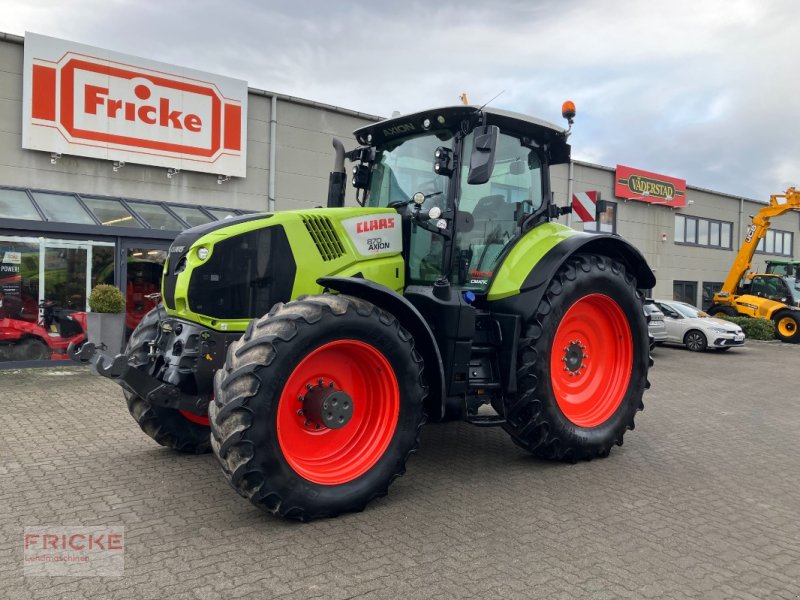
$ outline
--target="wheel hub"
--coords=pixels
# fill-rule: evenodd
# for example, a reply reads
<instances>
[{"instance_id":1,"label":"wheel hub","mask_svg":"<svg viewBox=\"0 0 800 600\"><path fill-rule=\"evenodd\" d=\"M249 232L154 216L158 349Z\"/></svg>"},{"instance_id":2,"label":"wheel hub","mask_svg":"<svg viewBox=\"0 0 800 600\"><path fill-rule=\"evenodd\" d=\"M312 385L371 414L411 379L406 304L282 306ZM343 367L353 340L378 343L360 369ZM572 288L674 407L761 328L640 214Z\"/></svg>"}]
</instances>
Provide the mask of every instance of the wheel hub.
<instances>
[{"instance_id":1,"label":"wheel hub","mask_svg":"<svg viewBox=\"0 0 800 600\"><path fill-rule=\"evenodd\" d=\"M336 389L333 382L325 383L321 378L316 385L307 384L307 393L299 398L304 405L299 414L305 418L304 425L313 429L320 429L324 427L331 429L338 429L348 425L353 415L353 400L345 391Z\"/></svg>"},{"instance_id":2,"label":"wheel hub","mask_svg":"<svg viewBox=\"0 0 800 600\"><path fill-rule=\"evenodd\" d=\"M568 372L570 377L580 376L586 370L586 359L588 359L588 354L585 353L586 345L579 339L577 340L571 340L568 345L564 347L564 357L561 359L564 365L563 370Z\"/></svg>"}]
</instances>

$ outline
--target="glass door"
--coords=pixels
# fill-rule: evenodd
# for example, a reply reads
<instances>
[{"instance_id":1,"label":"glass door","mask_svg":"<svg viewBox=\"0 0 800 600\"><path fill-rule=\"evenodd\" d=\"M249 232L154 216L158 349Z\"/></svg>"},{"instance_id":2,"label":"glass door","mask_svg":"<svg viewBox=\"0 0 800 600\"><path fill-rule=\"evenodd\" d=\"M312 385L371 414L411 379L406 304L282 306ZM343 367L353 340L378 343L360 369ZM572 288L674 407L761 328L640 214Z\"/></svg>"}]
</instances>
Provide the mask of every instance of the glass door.
<instances>
[{"instance_id":1,"label":"glass door","mask_svg":"<svg viewBox=\"0 0 800 600\"><path fill-rule=\"evenodd\" d=\"M91 290L90 284L89 261L89 249L82 245L63 245L56 242L45 242L41 249L42 255L39 264L40 268L39 279L45 283L39 286L40 297L39 301L52 301L57 307L81 311L86 311L88 297Z\"/></svg>"},{"instance_id":2,"label":"glass door","mask_svg":"<svg viewBox=\"0 0 800 600\"><path fill-rule=\"evenodd\" d=\"M92 288L99 283L115 283L115 243L86 240L63 240L34 237L0 236L0 361L19 361L55 359L65 359L68 343L82 332L82 318L70 318L71 311L82 313L88 310L88 298ZM48 306L46 311L43 305L46 300Z\"/></svg>"},{"instance_id":3,"label":"glass door","mask_svg":"<svg viewBox=\"0 0 800 600\"><path fill-rule=\"evenodd\" d=\"M163 267L168 251L168 243L162 243L151 240L144 241L126 240L121 251L124 263L122 275L123 288L126 298L126 332L129 336L144 316L157 305L157 300L153 295L161 292L161 280Z\"/></svg>"},{"instance_id":4,"label":"glass door","mask_svg":"<svg viewBox=\"0 0 800 600\"><path fill-rule=\"evenodd\" d=\"M43 282L39 287L39 301L50 300L61 308L83 311L88 310L88 298L93 287L99 284L114 284L114 244L109 242L59 240L44 239L40 247L39 280Z\"/></svg>"}]
</instances>

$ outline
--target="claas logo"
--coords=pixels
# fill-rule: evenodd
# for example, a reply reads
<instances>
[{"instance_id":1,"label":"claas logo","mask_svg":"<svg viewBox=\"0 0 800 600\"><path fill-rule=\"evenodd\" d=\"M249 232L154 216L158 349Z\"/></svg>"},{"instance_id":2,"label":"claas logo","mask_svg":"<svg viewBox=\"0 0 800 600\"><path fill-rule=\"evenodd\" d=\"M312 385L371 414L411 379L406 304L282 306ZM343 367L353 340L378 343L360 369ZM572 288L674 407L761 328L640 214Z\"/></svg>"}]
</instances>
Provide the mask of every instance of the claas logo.
<instances>
[{"instance_id":1,"label":"claas logo","mask_svg":"<svg viewBox=\"0 0 800 600\"><path fill-rule=\"evenodd\" d=\"M372 219L359 222L356 225L356 233L360 234L387 229L391 229L395 227L395 217L389 217L387 218Z\"/></svg>"},{"instance_id":2,"label":"claas logo","mask_svg":"<svg viewBox=\"0 0 800 600\"><path fill-rule=\"evenodd\" d=\"M102 147L113 147L136 152L166 156L177 155L214 159L224 153L237 153L241 151L241 102L224 97L214 84L69 52L56 63L34 58L32 88L32 124L54 127L71 143Z\"/></svg>"}]
</instances>

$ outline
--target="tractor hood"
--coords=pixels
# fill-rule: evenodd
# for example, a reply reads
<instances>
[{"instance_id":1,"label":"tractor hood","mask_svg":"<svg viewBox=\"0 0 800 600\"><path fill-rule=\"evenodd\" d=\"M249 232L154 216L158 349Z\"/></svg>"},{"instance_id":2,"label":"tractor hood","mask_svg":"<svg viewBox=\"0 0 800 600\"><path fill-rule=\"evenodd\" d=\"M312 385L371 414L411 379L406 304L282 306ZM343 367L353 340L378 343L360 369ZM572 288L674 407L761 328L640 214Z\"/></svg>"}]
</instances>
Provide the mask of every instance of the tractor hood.
<instances>
[{"instance_id":1,"label":"tractor hood","mask_svg":"<svg viewBox=\"0 0 800 600\"><path fill-rule=\"evenodd\" d=\"M263 316L278 302L286 302L299 295L320 293L322 289L316 280L325 276L359 276L379 282L399 292L404 288L404 263L402 257L402 226L400 216L392 208L355 208L317 209L248 215L195 227L180 234L172 244L163 274L162 293L165 309L169 314L222 331L243 331L251 319Z\"/></svg>"}]
</instances>

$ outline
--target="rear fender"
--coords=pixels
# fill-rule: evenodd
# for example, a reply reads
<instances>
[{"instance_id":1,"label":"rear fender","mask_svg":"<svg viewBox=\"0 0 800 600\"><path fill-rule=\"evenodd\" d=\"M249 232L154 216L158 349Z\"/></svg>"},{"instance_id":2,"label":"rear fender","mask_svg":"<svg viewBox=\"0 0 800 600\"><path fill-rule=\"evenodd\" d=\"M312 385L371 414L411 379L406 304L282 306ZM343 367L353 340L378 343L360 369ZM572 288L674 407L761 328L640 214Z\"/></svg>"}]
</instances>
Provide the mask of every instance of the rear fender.
<instances>
[{"instance_id":1,"label":"rear fender","mask_svg":"<svg viewBox=\"0 0 800 600\"><path fill-rule=\"evenodd\" d=\"M321 277L316 282L325 288L363 299L392 314L413 337L415 342L415 348L424 361L424 373L429 389L428 395L425 401L425 410L430 420L438 421L444 417L445 380L441 356L432 331L420 312L403 296L383 285L369 280L352 277Z\"/></svg>"},{"instance_id":2,"label":"rear fender","mask_svg":"<svg viewBox=\"0 0 800 600\"><path fill-rule=\"evenodd\" d=\"M492 310L499 312L512 312L521 315L525 321L532 316L543 297L549 283L569 257L577 253L594 254L607 257L624 265L628 274L636 278L638 289L650 289L655 286L656 278L642 254L631 244L619 236L608 234L593 234L578 232L556 224L547 224L551 227L558 226L551 232L542 232L546 235L535 241L541 257L537 259L536 252L527 252L528 264L527 270L521 269L519 264L526 260L518 255L511 269L504 272L505 262L501 265L489 290L487 300ZM513 249L507 258L512 258ZM541 246L546 248L542 254Z\"/></svg>"}]
</instances>

